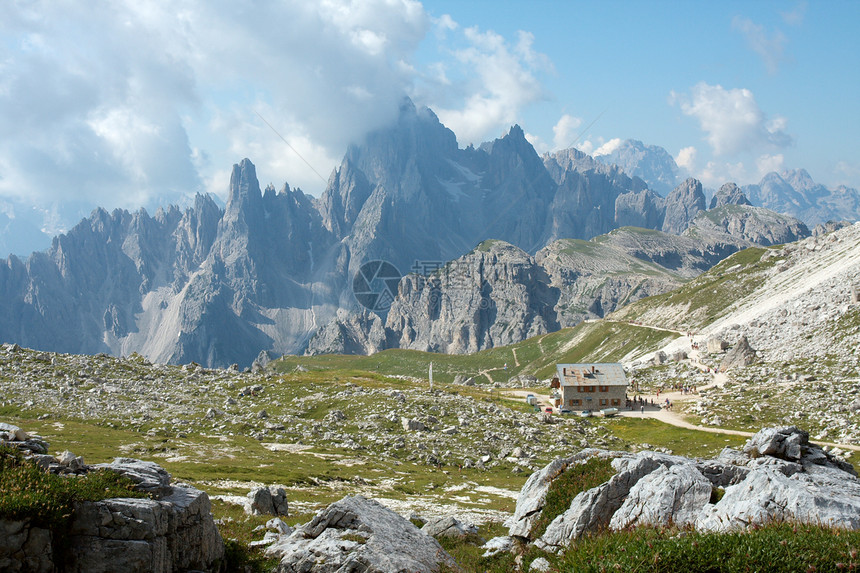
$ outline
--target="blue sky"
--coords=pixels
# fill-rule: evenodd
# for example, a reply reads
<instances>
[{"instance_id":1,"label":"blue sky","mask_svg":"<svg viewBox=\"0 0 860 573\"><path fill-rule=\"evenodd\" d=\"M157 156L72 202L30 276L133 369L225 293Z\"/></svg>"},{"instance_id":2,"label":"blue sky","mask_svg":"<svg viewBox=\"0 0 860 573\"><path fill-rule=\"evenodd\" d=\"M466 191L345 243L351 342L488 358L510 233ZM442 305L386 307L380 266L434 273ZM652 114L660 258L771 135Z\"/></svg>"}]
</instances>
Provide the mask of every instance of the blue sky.
<instances>
[{"instance_id":1,"label":"blue sky","mask_svg":"<svg viewBox=\"0 0 860 573\"><path fill-rule=\"evenodd\" d=\"M392 120L402 94L433 108L464 145L498 137L518 122L541 153L575 145L591 154L609 151L618 140L632 138L665 147L686 171L713 188L730 179L740 184L757 182L766 171L804 167L822 184L860 186L860 116L856 103L860 85L860 2L620 2L471 2L394 0L247 3L222 0L11 1L0 23L0 207L8 213L24 205L76 204L134 208L179 200L202 190L225 196L231 165L246 156L256 163L261 183L290 184L318 196L351 141ZM266 126L260 115L285 137L296 153Z\"/></svg>"}]
</instances>

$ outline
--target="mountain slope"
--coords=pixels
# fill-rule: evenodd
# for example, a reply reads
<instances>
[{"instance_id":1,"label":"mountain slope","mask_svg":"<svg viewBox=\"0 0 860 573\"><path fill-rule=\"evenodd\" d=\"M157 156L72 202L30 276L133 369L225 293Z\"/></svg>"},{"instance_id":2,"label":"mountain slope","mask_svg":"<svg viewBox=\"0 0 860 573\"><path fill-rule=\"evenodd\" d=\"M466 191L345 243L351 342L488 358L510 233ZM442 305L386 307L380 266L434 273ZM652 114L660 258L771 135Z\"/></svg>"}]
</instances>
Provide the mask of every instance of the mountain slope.
<instances>
[{"instance_id":1,"label":"mountain slope","mask_svg":"<svg viewBox=\"0 0 860 573\"><path fill-rule=\"evenodd\" d=\"M747 249L728 258L714 268L675 291L638 302L619 310L610 317L615 320L630 320L685 331L693 331L703 338L718 336L734 342L743 336L769 360L775 361L826 356L833 352L856 357L860 338L860 223L826 235L808 238L779 247Z\"/></svg>"}]
</instances>

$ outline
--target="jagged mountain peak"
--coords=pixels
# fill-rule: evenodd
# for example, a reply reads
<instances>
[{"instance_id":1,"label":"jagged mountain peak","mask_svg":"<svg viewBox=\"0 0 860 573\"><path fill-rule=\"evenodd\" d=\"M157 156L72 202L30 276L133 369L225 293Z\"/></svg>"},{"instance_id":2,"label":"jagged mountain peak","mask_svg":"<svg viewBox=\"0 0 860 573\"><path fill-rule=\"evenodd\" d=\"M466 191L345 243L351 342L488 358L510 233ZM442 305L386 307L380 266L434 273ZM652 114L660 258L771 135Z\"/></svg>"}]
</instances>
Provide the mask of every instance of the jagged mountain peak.
<instances>
[{"instance_id":1,"label":"jagged mountain peak","mask_svg":"<svg viewBox=\"0 0 860 573\"><path fill-rule=\"evenodd\" d=\"M679 169L673 157L662 146L646 144L636 139L628 139L620 142L610 153L594 157L597 161L618 166L631 177L636 176L647 182L649 188L664 196L674 188L678 182Z\"/></svg>"},{"instance_id":2,"label":"jagged mountain peak","mask_svg":"<svg viewBox=\"0 0 860 573\"><path fill-rule=\"evenodd\" d=\"M255 166L248 158L244 158L240 163L234 164L231 175L226 212L231 215L243 210L261 205L262 195L258 179L257 179Z\"/></svg>"},{"instance_id":3,"label":"jagged mountain peak","mask_svg":"<svg viewBox=\"0 0 860 573\"><path fill-rule=\"evenodd\" d=\"M722 185L712 199L708 209L712 209L726 205L752 205L741 189L734 182L728 182Z\"/></svg>"}]
</instances>

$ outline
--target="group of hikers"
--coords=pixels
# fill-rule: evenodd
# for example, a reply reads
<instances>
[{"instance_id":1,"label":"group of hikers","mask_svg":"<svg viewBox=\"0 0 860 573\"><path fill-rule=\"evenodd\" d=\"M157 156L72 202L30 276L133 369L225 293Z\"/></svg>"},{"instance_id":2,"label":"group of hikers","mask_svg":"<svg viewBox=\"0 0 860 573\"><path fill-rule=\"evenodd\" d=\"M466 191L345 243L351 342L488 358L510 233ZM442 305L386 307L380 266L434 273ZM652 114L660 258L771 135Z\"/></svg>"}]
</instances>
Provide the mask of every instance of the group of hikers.
<instances>
[{"instance_id":1,"label":"group of hikers","mask_svg":"<svg viewBox=\"0 0 860 573\"><path fill-rule=\"evenodd\" d=\"M664 409L673 410L673 403L667 398L662 402L655 403L654 398L645 398L637 395L632 399L626 399L626 408L633 412L637 407L643 414L646 406L657 406ZM688 388L684 390L685 394L694 389ZM657 392L658 398L660 391Z\"/></svg>"}]
</instances>

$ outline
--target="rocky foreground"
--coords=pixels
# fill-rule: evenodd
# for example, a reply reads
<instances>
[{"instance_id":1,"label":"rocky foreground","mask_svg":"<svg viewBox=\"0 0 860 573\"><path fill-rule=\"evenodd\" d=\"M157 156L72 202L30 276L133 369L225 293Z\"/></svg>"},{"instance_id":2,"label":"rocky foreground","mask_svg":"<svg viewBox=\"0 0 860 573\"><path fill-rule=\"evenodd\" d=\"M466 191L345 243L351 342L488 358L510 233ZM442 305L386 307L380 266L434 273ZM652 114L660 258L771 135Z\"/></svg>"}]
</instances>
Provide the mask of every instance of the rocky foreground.
<instances>
[{"instance_id":1,"label":"rocky foreground","mask_svg":"<svg viewBox=\"0 0 860 573\"><path fill-rule=\"evenodd\" d=\"M171 484L171 475L155 463L120 457L110 464L85 465L82 459L66 451L58 457L47 454L48 443L11 424L0 423L0 446L12 446L24 452L45 470L71 479L97 469L113 471L135 482L135 490L148 494L148 498L119 498L79 503L74 509L68 529L60 533L28 519L8 519L0 515L0 571L9 572L51 573L55 571L83 573L116 571L165 573L174 571L217 570L224 561L224 544L212 517L210 502L206 493L186 484Z\"/></svg>"},{"instance_id":2,"label":"rocky foreground","mask_svg":"<svg viewBox=\"0 0 860 573\"><path fill-rule=\"evenodd\" d=\"M715 459L701 460L646 451L635 454L587 448L570 457L558 459L533 474L520 492L515 513L508 522L509 535L485 542L486 556L505 551L521 552L529 544L549 554L560 552L585 534L644 526L689 527L708 532L724 532L779 522L807 523L846 529L860 529L860 481L854 468L809 442L807 433L795 427L767 428L754 435L740 451L727 448ZM0 424L0 444L18 447L48 471L74 477L100 466L131 478L151 499L114 499L85 503L75 507L67 545L57 554L53 539L57 533L35 527L27 521L0 520L0 567L4 571L214 571L223 570L224 546L210 513L207 495L189 486L170 483L170 475L155 463L126 459L91 467L67 452L58 457L47 455L44 441L10 424ZM410 521L373 500L358 496L346 496L296 528L287 527L280 519L272 519L264 541L253 544L267 546L266 554L277 559L276 573L340 571L389 572L456 570L457 565L434 537L470 535L476 529L451 517L428 522L415 515ZM609 480L575 495L566 509L538 532L537 528L550 490L560 477L595 459L609 461L615 473ZM265 512L286 514L286 498L273 502L270 494ZM534 560L531 570L549 562L542 558ZM421 530L415 522L426 521Z\"/></svg>"},{"instance_id":3,"label":"rocky foreground","mask_svg":"<svg viewBox=\"0 0 860 573\"><path fill-rule=\"evenodd\" d=\"M515 514L509 522L511 538L530 543L549 552L561 551L583 535L607 529L617 530L646 525L690 527L707 532L723 532L777 522L797 522L851 529L860 528L860 481L854 468L809 442L807 433L794 427L764 429L752 437L740 452L727 448L714 460L697 460L647 451L634 454L592 449L586 449L571 457L556 460L531 476L521 492ZM534 530L544 508L548 491L560 476L594 458L608 459L616 473L608 481L574 496L568 509L558 516L541 533Z\"/></svg>"}]
</instances>

